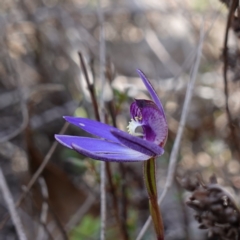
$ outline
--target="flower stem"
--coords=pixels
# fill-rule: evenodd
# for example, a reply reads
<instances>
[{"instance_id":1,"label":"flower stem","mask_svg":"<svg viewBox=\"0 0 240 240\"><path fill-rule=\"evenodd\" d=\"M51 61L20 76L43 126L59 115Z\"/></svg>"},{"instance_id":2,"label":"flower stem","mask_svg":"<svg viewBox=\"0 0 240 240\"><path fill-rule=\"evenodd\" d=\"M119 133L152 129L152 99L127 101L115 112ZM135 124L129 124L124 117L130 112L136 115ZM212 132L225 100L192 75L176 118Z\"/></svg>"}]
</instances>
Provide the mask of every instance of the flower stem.
<instances>
[{"instance_id":1,"label":"flower stem","mask_svg":"<svg viewBox=\"0 0 240 240\"><path fill-rule=\"evenodd\" d=\"M156 172L155 165L156 167L155 158L152 158L144 162L144 175L145 183L147 190L149 198L149 204L150 212L153 222L155 230L157 236L157 240L164 240L164 228L162 219L159 207L157 201L157 193L156 176Z\"/></svg>"}]
</instances>

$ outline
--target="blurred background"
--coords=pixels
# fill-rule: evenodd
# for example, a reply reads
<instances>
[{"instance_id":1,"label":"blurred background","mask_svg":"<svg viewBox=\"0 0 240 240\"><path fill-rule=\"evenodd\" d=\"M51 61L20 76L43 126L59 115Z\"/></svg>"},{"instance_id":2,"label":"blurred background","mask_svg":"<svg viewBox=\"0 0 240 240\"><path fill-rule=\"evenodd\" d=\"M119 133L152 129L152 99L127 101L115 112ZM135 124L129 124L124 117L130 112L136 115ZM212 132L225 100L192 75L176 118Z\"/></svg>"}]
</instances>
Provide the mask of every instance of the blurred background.
<instances>
[{"instance_id":1,"label":"blurred background","mask_svg":"<svg viewBox=\"0 0 240 240\"><path fill-rule=\"evenodd\" d=\"M94 84L98 98L103 88L106 121L117 126L124 131L130 119L129 107L134 98L150 98L136 72L137 68L141 69L149 78L157 91L165 109L169 126L169 136L164 154L158 161L159 193L165 182L170 154L178 127L187 86L199 42L200 31L204 27L205 34L201 62L185 129L180 148L175 181L161 205L167 240L207 239L207 232L199 229L191 210L186 207L185 202L188 194L179 184L176 178L201 173L204 180L215 174L219 184L225 187L239 205L240 174L239 149L232 140L225 108L225 99L221 57L228 10L226 6L228 1L221 2L217 0L119 1L102 0L102 11L96 1L72 0L2 0L0 5L0 164L15 202L26 189L26 185L40 165L54 141L54 134L59 133L64 124L63 115L95 118L91 100L80 63L78 52L82 54L85 61L90 80ZM60 240L99 239L100 226L99 187L99 162L84 157L59 145L39 178L28 192L18 210L28 239L53 239ZM107 175L107 239L135 239L138 233L149 215L147 194L143 183L141 163L131 163L123 164L111 163ZM240 74L237 27L235 32L231 30L229 34L229 69L228 73L229 95L229 106L237 135L239 137L240 95ZM99 14L101 10L104 15L104 22L106 49L106 83L102 87L99 78L99 37L100 31ZM0 197L0 239L18 239L11 220L6 220L8 211L1 192ZM65 133L71 135L87 135L73 126L69 126ZM154 231L150 227L143 239L148 240L155 239Z\"/></svg>"}]
</instances>

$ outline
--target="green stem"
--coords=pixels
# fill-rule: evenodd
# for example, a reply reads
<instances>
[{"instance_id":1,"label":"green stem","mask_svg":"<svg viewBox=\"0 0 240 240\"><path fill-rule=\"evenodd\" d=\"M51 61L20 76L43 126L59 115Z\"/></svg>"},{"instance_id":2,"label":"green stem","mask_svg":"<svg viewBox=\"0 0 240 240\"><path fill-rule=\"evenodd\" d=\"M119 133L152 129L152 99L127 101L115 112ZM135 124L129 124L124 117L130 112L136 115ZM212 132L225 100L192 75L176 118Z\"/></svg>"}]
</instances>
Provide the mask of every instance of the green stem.
<instances>
[{"instance_id":1,"label":"green stem","mask_svg":"<svg viewBox=\"0 0 240 240\"><path fill-rule=\"evenodd\" d=\"M144 162L144 175L145 183L149 198L149 204L150 212L153 222L155 230L157 236L157 240L164 240L164 228L162 219L160 211L158 204L158 199L157 190L156 179L155 158L152 158L147 161Z\"/></svg>"}]
</instances>

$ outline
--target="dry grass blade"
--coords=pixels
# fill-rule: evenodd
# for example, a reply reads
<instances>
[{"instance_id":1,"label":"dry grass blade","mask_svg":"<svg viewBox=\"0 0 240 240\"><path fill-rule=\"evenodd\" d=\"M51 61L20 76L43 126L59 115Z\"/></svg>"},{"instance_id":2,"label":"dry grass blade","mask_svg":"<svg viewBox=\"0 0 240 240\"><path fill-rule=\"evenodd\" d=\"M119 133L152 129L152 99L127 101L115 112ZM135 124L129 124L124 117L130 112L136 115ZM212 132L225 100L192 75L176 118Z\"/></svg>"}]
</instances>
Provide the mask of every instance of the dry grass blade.
<instances>
[{"instance_id":1,"label":"dry grass blade","mask_svg":"<svg viewBox=\"0 0 240 240\"><path fill-rule=\"evenodd\" d=\"M159 40L156 34L153 30L150 29L146 31L145 36L146 41L149 46L153 52L157 57L164 65L168 70L174 77L177 77L182 70L182 68L172 59L170 55L167 51L165 47L163 45Z\"/></svg>"},{"instance_id":2,"label":"dry grass blade","mask_svg":"<svg viewBox=\"0 0 240 240\"><path fill-rule=\"evenodd\" d=\"M104 107L103 90L105 82L105 69L106 55L105 42L104 21L104 13L103 15L101 0L98 0L98 13L100 29L100 50L99 48L100 54L100 77L102 89L101 88L100 103L100 118L103 123L104 121L104 114L103 116L104 110L103 112ZM105 240L106 222L106 190L105 186L106 178L106 164L105 162L101 162L100 171L101 185L100 183L101 203L101 227L100 238L101 240Z\"/></svg>"},{"instance_id":3,"label":"dry grass blade","mask_svg":"<svg viewBox=\"0 0 240 240\"><path fill-rule=\"evenodd\" d=\"M47 185L44 179L45 178L40 177L38 182L39 182L41 189L42 196L44 200L42 204L40 218L40 223L41 221L42 225L45 225L45 230L44 227L42 226L40 226L38 230L37 237L37 239L35 240L41 240L45 238L45 232L47 220L48 212L48 204L47 202L49 194L48 191Z\"/></svg>"},{"instance_id":4,"label":"dry grass blade","mask_svg":"<svg viewBox=\"0 0 240 240\"><path fill-rule=\"evenodd\" d=\"M19 216L16 210L13 199L10 192L8 187L3 173L1 167L0 169L0 187L5 201L7 205L8 209L10 213L11 218L16 229L17 234L19 239L22 240L27 240L27 238L24 232L22 224Z\"/></svg>"}]
</instances>

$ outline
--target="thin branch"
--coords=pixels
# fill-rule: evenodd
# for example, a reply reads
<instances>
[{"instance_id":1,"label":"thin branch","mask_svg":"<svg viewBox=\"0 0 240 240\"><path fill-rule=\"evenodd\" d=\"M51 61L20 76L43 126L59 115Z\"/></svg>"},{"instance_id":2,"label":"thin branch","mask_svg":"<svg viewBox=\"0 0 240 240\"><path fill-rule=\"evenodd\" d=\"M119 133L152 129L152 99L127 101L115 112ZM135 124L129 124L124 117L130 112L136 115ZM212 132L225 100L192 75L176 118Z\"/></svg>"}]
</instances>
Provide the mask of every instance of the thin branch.
<instances>
[{"instance_id":1,"label":"thin branch","mask_svg":"<svg viewBox=\"0 0 240 240\"><path fill-rule=\"evenodd\" d=\"M30 190L37 180L48 163L58 144L58 143L56 140L52 145L51 147L37 171L36 171L26 187L26 191L21 195L19 199L16 203L16 205L17 207L21 205L22 202ZM69 123L65 123L60 132L58 133L60 134L64 134L66 131L69 125Z\"/></svg>"},{"instance_id":2,"label":"thin branch","mask_svg":"<svg viewBox=\"0 0 240 240\"><path fill-rule=\"evenodd\" d=\"M94 194L90 194L87 198L82 205L73 216L67 224L66 226L66 230L69 232L70 231L80 222L82 218L87 212L94 203L96 200L96 196Z\"/></svg>"},{"instance_id":3,"label":"thin branch","mask_svg":"<svg viewBox=\"0 0 240 240\"><path fill-rule=\"evenodd\" d=\"M177 194L179 197L180 208L182 209L183 219L183 227L185 234L185 240L189 240L191 239L189 229L190 231L189 226L190 225L189 212L187 210L185 202L185 195L183 194L183 190L176 178L174 180L174 185L175 183L176 187Z\"/></svg>"},{"instance_id":4,"label":"thin branch","mask_svg":"<svg viewBox=\"0 0 240 240\"><path fill-rule=\"evenodd\" d=\"M30 180L26 187L26 189L21 195L15 204L16 207L19 207L22 203L29 192L41 174L48 163L52 155L56 149L58 144L58 143L56 140L52 145L50 149L45 157L42 162L38 169L34 174ZM66 131L69 125L69 123L65 123L60 132L58 133L60 134L64 134ZM0 229L2 228L9 219L9 215L6 215L0 225Z\"/></svg>"},{"instance_id":5,"label":"thin branch","mask_svg":"<svg viewBox=\"0 0 240 240\"><path fill-rule=\"evenodd\" d=\"M228 88L227 72L228 66L228 49L227 45L228 41L228 35L231 24L232 19L234 15L234 13L238 5L238 0L233 0L229 10L229 12L226 27L224 42L223 51L223 58L224 62L223 69L224 91L225 95L225 106L228 119L228 123L230 128L231 134L232 139L235 145L235 148L238 149L239 156L240 158L240 146L238 138L235 133L235 126L234 128L232 117L229 109L228 98L229 97Z\"/></svg>"},{"instance_id":6,"label":"thin branch","mask_svg":"<svg viewBox=\"0 0 240 240\"><path fill-rule=\"evenodd\" d=\"M10 135L6 135L0 139L0 143L3 143L8 141L15 137L19 134L27 127L29 118L28 115L28 110L26 104L23 100L21 100L20 109L21 107L22 117L23 119L21 124L17 129L10 133L8 134Z\"/></svg>"},{"instance_id":7,"label":"thin branch","mask_svg":"<svg viewBox=\"0 0 240 240\"><path fill-rule=\"evenodd\" d=\"M14 205L13 197L12 196L8 187L3 173L1 167L0 170L0 186L4 199L6 203L11 216L11 218L16 229L17 234L19 239L22 240L27 240L27 238L24 232L22 224L19 216Z\"/></svg>"},{"instance_id":8,"label":"thin branch","mask_svg":"<svg viewBox=\"0 0 240 240\"><path fill-rule=\"evenodd\" d=\"M100 34L99 38L100 44L99 52L100 58L100 78L101 84L102 90L101 88L100 103L100 107L101 115L100 117L102 121L104 118L103 109L104 111L104 106L103 91L105 83L105 75L106 55L105 39L104 22L104 13L103 15L101 0L98 0L98 14L100 29ZM105 162L101 162L100 171L100 176L101 182L100 186L101 200L101 225L100 240L105 240L106 224L106 190L105 186L106 178L106 164ZM109 168L110 170L110 165Z\"/></svg>"},{"instance_id":9,"label":"thin branch","mask_svg":"<svg viewBox=\"0 0 240 240\"><path fill-rule=\"evenodd\" d=\"M62 223L57 215L53 209L53 208L48 200L49 212L52 216L58 229L59 229L62 235L62 239L65 240L69 240L68 236L64 227Z\"/></svg>"},{"instance_id":10,"label":"thin branch","mask_svg":"<svg viewBox=\"0 0 240 240\"><path fill-rule=\"evenodd\" d=\"M25 99L24 99L22 91L22 87L21 80L18 73L20 70L19 64L15 64L13 60L9 55L8 51L6 51L6 59L9 66L9 68L12 73L14 73L14 77L17 87L18 93L20 100L20 107L22 115L22 122L20 126L12 132L10 134L6 135L0 139L0 143L6 142L15 137L24 130L27 126L29 120L28 111ZM5 44L7 47L6 39L4 39ZM5 49L4 46L3 49Z\"/></svg>"},{"instance_id":11,"label":"thin branch","mask_svg":"<svg viewBox=\"0 0 240 240\"><path fill-rule=\"evenodd\" d=\"M46 226L46 224L48 213L48 202L47 204L49 193L48 195L48 190L47 185L44 179L45 178L40 177L38 181L41 189L41 192L43 199L42 207L40 217L40 222L41 222L43 226L40 227L37 234L37 240L41 240L45 238L44 225Z\"/></svg>"},{"instance_id":12,"label":"thin branch","mask_svg":"<svg viewBox=\"0 0 240 240\"><path fill-rule=\"evenodd\" d=\"M195 63L192 72L188 86L185 99L184 102L182 113L178 130L176 138L171 152L170 159L170 160L166 182L163 190L158 201L158 204L160 204L164 198L169 188L171 187L173 180L176 168L178 154L181 141L186 121L189 108L196 79L200 63L202 48L204 36L204 31L202 26L200 39L198 49ZM150 225L152 219L149 216L148 218L136 239L136 240L140 240L143 236Z\"/></svg>"},{"instance_id":13,"label":"thin branch","mask_svg":"<svg viewBox=\"0 0 240 240\"><path fill-rule=\"evenodd\" d=\"M103 28L104 17L101 8L101 4L100 0L98 2L98 10L100 27L101 31L100 32L100 77L102 89L101 88L100 105L100 112L103 113L104 104L103 95L103 91L105 80L105 72L104 74L105 66L105 58L106 60L105 54L104 27ZM105 239L106 217L106 191L105 186L106 164L105 162L101 162L100 171L100 176L101 182L100 186L101 200L101 228L100 239L103 240ZM98 121L102 121L103 122L104 118L102 114L100 116L98 108L97 100L95 92L94 85L90 83L88 75L86 68L85 63L81 54L82 53L79 53L80 61L89 91L90 92L91 100L93 104L95 116ZM112 175L110 171L109 170L108 178L110 179ZM110 169L110 166L107 167Z\"/></svg>"},{"instance_id":14,"label":"thin branch","mask_svg":"<svg viewBox=\"0 0 240 240\"><path fill-rule=\"evenodd\" d=\"M105 240L106 221L106 191L105 187L106 177L105 179L106 171L106 166L105 162L101 162L100 171L101 175L100 173L101 182L100 186L101 200L101 227L100 240Z\"/></svg>"},{"instance_id":15,"label":"thin branch","mask_svg":"<svg viewBox=\"0 0 240 240\"><path fill-rule=\"evenodd\" d=\"M172 58L166 49L160 41L157 36L155 32L150 28L145 32L145 39L148 45L153 52L157 57L164 65L168 70L174 77L178 76L182 69Z\"/></svg>"},{"instance_id":16,"label":"thin branch","mask_svg":"<svg viewBox=\"0 0 240 240\"><path fill-rule=\"evenodd\" d=\"M121 199L120 204L121 202L120 213L120 217L122 233L124 237L125 240L129 240L129 236L127 226L127 220L128 208L127 210L128 202L127 193L126 176L126 171L125 167L123 163L120 163L119 168L120 168L121 180Z\"/></svg>"},{"instance_id":17,"label":"thin branch","mask_svg":"<svg viewBox=\"0 0 240 240\"><path fill-rule=\"evenodd\" d=\"M54 222L62 234L61 240L64 239L64 240L68 240L67 236L64 229L63 228L58 218L54 213L51 207L47 198L45 198L45 201L47 201L48 209L49 214L52 216L55 221ZM54 239L53 238L53 236L50 234L54 232L54 230L49 230L47 225L40 220L42 219L36 218L37 222L43 227L48 236L48 239L52 239L51 240L55 240L56 239L54 235L54 238ZM32 194L28 194L28 197L31 198L33 204L32 206L34 210L38 212L39 211L39 207L35 200L34 202L34 200ZM26 186L23 185L22 188L22 189L25 193L27 190ZM44 193L46 196L46 191L44 189L45 193ZM42 197L44 198L43 195Z\"/></svg>"},{"instance_id":18,"label":"thin branch","mask_svg":"<svg viewBox=\"0 0 240 240\"><path fill-rule=\"evenodd\" d=\"M85 63L81 53L79 52L78 52L80 60L81 67L83 71L84 76L87 84L88 89L90 93L91 99L93 105L94 111L95 116L98 121L100 121L100 117L99 113L98 108L97 100L95 92L94 84L91 84L89 78Z\"/></svg>"},{"instance_id":19,"label":"thin branch","mask_svg":"<svg viewBox=\"0 0 240 240\"><path fill-rule=\"evenodd\" d=\"M88 89L90 93L92 103L94 108L94 112L96 120L101 121L100 117L98 104L94 86L94 82L92 85L90 82L86 66L86 64L83 57L81 53L79 51L80 62L87 85ZM116 220L119 226L120 232L124 240L128 239L126 238L123 230L118 212L118 208L117 193L116 193L114 185L112 181L112 175L111 171L110 164L108 161L106 164L105 162L106 167L106 171L110 189L110 192L112 196L114 209L114 213L116 218ZM93 59L90 64L91 71L93 75L93 79L95 79L95 75L93 65ZM104 71L105 68L103 68L102 73L100 79L101 77L101 80L103 75L105 78ZM111 110L110 112L111 117L113 116L113 112ZM113 125L116 126L115 121L113 121ZM101 115L102 121L104 120L102 116ZM102 83L102 88L104 85L104 83ZM103 99L103 96L101 96L101 99ZM103 109L103 106L99 108ZM105 104L103 103L103 101L101 105ZM103 92L103 88L102 91L100 92Z\"/></svg>"},{"instance_id":20,"label":"thin branch","mask_svg":"<svg viewBox=\"0 0 240 240\"><path fill-rule=\"evenodd\" d=\"M179 78L184 71L184 69L186 69L190 67L195 58L197 53L198 47L197 48L192 50L188 55L181 66L181 70L178 74L178 75L174 77L175 80ZM214 18L213 16L213 21L212 21L210 26L209 27L206 31L204 35L204 41L207 38L215 23L217 19L221 14L223 9L223 6L221 6L215 14Z\"/></svg>"},{"instance_id":21,"label":"thin branch","mask_svg":"<svg viewBox=\"0 0 240 240\"><path fill-rule=\"evenodd\" d=\"M36 216L36 221L40 224L45 231L47 233L48 237L49 240L56 240L54 239L53 238L53 237L50 232L47 225L45 223L41 222L41 220L37 217ZM39 212L37 211L39 211L39 207L37 203L36 202L35 200L34 202L33 196L34 195L30 194L28 196L31 200L33 204L32 203L33 211ZM23 185L22 188L23 191L26 191L26 186ZM41 239L43 239L42 237Z\"/></svg>"}]
</instances>

